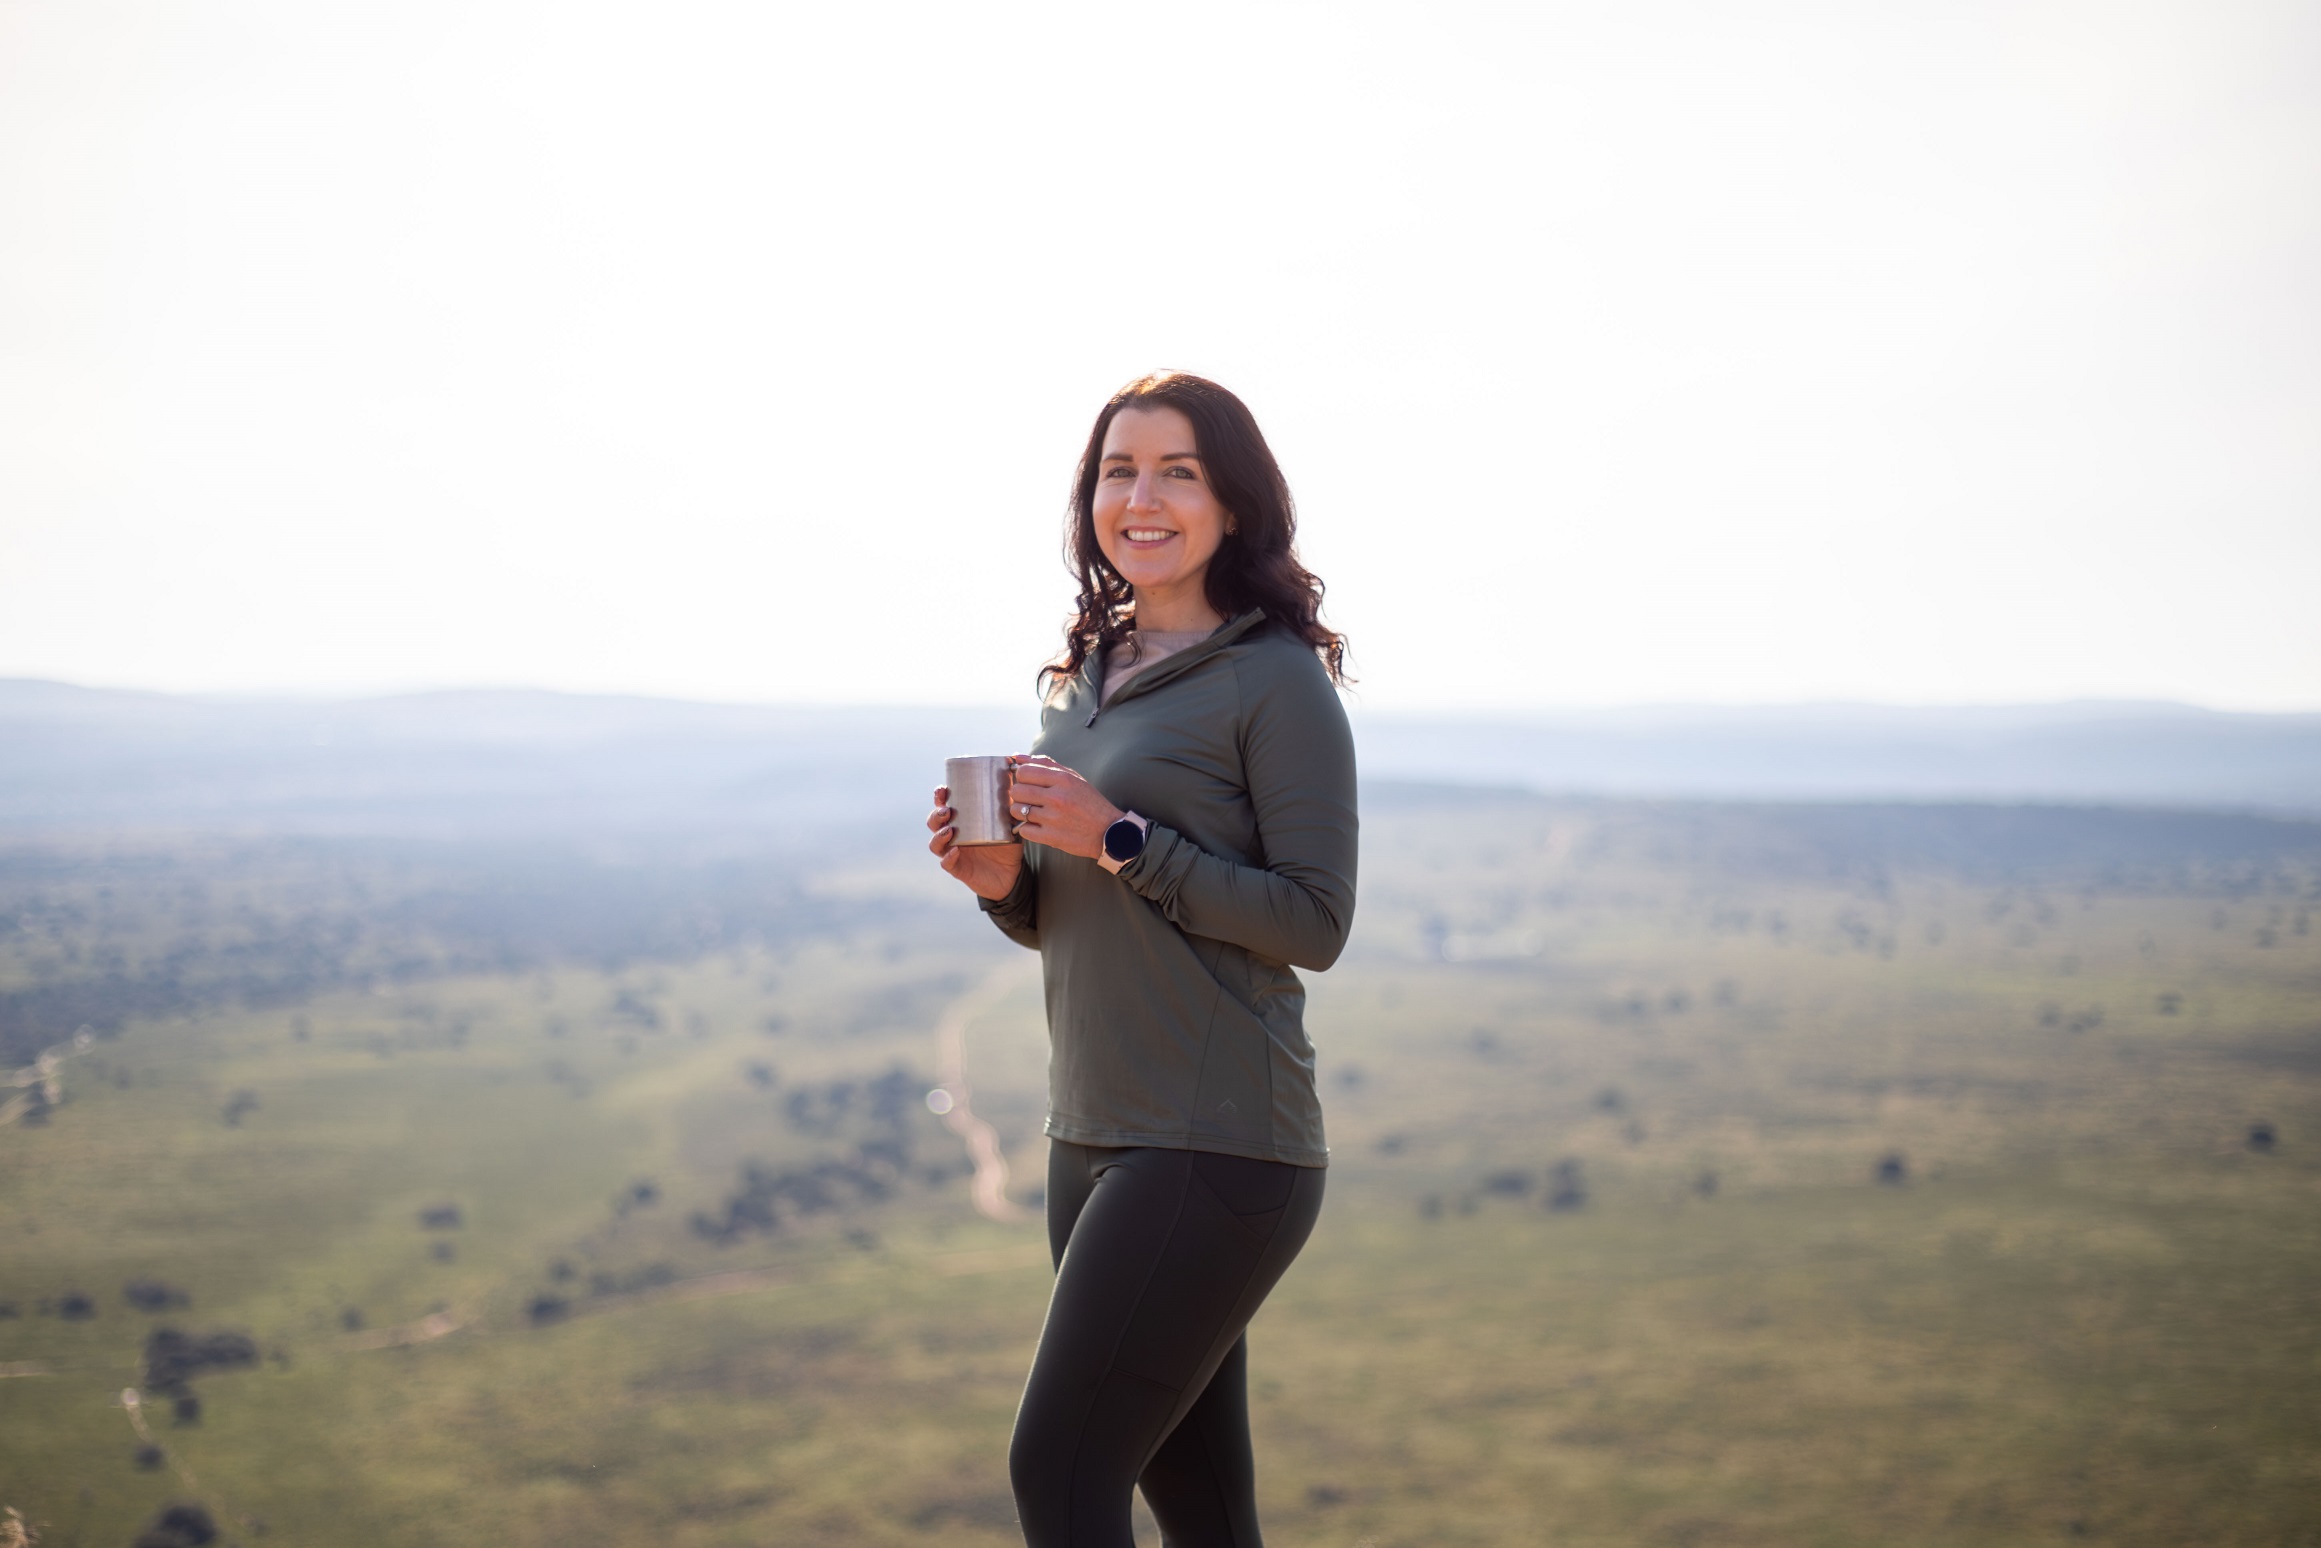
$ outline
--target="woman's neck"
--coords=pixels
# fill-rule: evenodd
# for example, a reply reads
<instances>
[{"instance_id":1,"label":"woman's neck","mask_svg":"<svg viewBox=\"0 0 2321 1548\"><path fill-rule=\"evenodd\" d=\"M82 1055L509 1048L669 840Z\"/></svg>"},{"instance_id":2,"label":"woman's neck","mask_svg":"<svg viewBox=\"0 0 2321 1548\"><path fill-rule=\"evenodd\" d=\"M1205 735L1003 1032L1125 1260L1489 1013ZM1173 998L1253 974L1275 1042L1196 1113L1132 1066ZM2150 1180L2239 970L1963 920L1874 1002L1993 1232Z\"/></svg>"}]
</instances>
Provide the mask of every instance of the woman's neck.
<instances>
[{"instance_id":1,"label":"woman's neck","mask_svg":"<svg viewBox=\"0 0 2321 1548\"><path fill-rule=\"evenodd\" d=\"M1196 580L1192 585L1170 588L1167 592L1139 590L1135 596L1134 623L1137 630L1163 633L1212 632L1225 621L1208 603L1204 590Z\"/></svg>"}]
</instances>

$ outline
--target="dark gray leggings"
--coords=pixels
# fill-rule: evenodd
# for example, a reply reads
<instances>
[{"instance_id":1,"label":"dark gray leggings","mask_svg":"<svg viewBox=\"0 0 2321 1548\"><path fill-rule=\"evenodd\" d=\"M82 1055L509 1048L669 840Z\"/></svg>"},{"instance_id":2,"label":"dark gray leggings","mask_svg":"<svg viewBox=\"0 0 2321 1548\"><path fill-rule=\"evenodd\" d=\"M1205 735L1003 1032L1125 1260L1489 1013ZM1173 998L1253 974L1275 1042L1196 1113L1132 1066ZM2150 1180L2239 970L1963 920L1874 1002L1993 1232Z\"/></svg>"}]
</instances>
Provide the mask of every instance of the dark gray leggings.
<instances>
[{"instance_id":1,"label":"dark gray leggings","mask_svg":"<svg viewBox=\"0 0 2321 1548\"><path fill-rule=\"evenodd\" d=\"M1132 1548L1131 1489L1140 1486L1170 1548L1260 1548L1247 1403L1245 1326L1308 1238L1321 1206L1323 1170L1181 1149L1089 1147L1051 1141L1046 1215L1057 1275L1042 1336L1017 1417L1009 1463L1020 1519L1030 1548Z\"/></svg>"}]
</instances>

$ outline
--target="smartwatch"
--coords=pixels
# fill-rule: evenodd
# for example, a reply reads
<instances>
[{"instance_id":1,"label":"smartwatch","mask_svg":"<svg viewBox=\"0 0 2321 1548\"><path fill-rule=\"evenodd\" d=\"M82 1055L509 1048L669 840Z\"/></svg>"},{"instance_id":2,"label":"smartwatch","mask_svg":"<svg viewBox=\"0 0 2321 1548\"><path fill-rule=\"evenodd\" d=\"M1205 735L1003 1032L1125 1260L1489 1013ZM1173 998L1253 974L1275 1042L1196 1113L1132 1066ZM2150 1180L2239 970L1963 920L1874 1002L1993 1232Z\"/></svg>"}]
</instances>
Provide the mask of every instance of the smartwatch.
<instances>
[{"instance_id":1,"label":"smartwatch","mask_svg":"<svg viewBox=\"0 0 2321 1548\"><path fill-rule=\"evenodd\" d=\"M1106 829L1103 839L1103 852L1098 862L1106 871L1116 874L1141 854L1145 846L1150 825L1149 820L1133 812L1127 812Z\"/></svg>"}]
</instances>

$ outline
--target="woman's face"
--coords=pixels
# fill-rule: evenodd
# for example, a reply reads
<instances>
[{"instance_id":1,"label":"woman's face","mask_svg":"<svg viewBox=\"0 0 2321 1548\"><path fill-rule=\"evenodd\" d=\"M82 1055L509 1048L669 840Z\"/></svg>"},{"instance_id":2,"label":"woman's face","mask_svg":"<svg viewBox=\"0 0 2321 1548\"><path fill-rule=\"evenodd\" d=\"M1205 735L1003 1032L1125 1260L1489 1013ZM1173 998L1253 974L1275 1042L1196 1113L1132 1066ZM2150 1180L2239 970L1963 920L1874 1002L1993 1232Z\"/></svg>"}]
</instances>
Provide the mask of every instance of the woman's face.
<instances>
[{"instance_id":1,"label":"woman's face","mask_svg":"<svg viewBox=\"0 0 2321 1548\"><path fill-rule=\"evenodd\" d=\"M1095 530L1102 553L1137 592L1141 616L1153 611L1146 604L1201 605L1203 575L1224 538L1229 517L1210 487L1190 420L1174 407L1129 408L1116 413L1105 434L1094 501Z\"/></svg>"}]
</instances>

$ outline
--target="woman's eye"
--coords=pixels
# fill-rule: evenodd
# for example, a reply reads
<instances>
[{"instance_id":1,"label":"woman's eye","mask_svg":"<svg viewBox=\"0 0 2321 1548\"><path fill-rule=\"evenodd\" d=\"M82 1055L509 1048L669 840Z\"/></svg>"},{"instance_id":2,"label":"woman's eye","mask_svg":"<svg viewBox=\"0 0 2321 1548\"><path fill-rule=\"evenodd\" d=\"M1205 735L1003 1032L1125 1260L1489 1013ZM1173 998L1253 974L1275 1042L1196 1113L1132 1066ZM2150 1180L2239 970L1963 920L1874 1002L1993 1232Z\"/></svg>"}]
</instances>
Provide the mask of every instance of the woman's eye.
<instances>
[{"instance_id":1,"label":"woman's eye","mask_svg":"<svg viewBox=\"0 0 2321 1548\"><path fill-rule=\"evenodd\" d=\"M1195 475L1191 469L1179 466L1166 470L1170 475L1185 479L1193 479Z\"/></svg>"}]
</instances>

